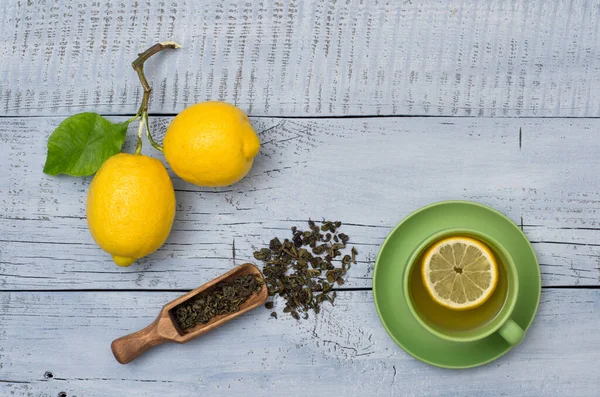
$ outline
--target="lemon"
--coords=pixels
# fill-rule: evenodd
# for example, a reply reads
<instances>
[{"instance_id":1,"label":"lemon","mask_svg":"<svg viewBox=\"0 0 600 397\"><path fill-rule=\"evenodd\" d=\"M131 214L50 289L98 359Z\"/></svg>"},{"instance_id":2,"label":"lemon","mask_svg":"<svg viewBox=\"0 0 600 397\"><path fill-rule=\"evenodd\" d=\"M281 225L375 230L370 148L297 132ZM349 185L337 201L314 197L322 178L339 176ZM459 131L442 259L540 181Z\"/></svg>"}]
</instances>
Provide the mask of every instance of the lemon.
<instances>
[{"instance_id":1,"label":"lemon","mask_svg":"<svg viewBox=\"0 0 600 397\"><path fill-rule=\"evenodd\" d=\"M174 118L167 130L163 143L165 157L174 172L184 180L196 185L209 187L226 186L239 181L248 173L252 166L254 157L259 153L260 143L259 139L252 127L246 114L234 105L222 102L203 102L191 106L185 109Z\"/></svg>"},{"instance_id":2,"label":"lemon","mask_svg":"<svg viewBox=\"0 0 600 397\"><path fill-rule=\"evenodd\" d=\"M87 218L89 229L96 243L105 251L112 255L114 262L120 266L128 266L136 260L153 252L161 246L169 235L175 214L175 193L169 176L164 166L160 161L143 155L119 153L109 158L100 168L93 179L87 197Z\"/></svg>"},{"instance_id":3,"label":"lemon","mask_svg":"<svg viewBox=\"0 0 600 397\"><path fill-rule=\"evenodd\" d=\"M485 303L495 290L498 280L498 272L496 260L489 248L480 241L467 237L450 237L439 241L427 250L422 260L422 276L425 287L436 302L450 309L457 310L465 310L475 308Z\"/></svg>"}]
</instances>

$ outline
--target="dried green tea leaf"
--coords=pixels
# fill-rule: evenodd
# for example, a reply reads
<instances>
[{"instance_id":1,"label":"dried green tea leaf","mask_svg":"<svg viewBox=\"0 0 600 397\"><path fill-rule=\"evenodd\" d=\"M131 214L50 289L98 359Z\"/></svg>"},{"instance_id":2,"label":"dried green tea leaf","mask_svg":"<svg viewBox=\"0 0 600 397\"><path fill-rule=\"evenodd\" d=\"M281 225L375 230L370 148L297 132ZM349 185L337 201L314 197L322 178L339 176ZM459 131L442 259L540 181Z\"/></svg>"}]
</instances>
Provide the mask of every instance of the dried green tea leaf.
<instances>
[{"instance_id":1,"label":"dried green tea leaf","mask_svg":"<svg viewBox=\"0 0 600 397\"><path fill-rule=\"evenodd\" d=\"M248 300L251 295L260 292L263 283L257 275L249 274L238 276L228 282L220 282L210 289L199 294L193 297L171 309L171 313L175 319L177 326L183 331L193 327L198 324L206 324L214 317L218 315L228 314L238 312L242 304Z\"/></svg>"},{"instance_id":2,"label":"dried green tea leaf","mask_svg":"<svg viewBox=\"0 0 600 397\"><path fill-rule=\"evenodd\" d=\"M278 295L285 300L284 313L290 313L294 318L299 319L302 312L302 318L307 318L310 309L319 314L321 301L329 300L332 304L335 297L335 291L331 290L336 283L340 285L344 283L344 277L356 253L343 256L341 267L334 266L333 259L342 256L342 250L346 249L346 243L350 238L346 235L338 232L342 222L323 221L320 228L311 219L308 224L309 230L302 231L295 226L291 228L292 235L291 239L280 240L276 237L270 241L269 248L264 248L254 252L254 257L264 262L263 272L270 296ZM325 236L320 231L326 231Z\"/></svg>"}]
</instances>

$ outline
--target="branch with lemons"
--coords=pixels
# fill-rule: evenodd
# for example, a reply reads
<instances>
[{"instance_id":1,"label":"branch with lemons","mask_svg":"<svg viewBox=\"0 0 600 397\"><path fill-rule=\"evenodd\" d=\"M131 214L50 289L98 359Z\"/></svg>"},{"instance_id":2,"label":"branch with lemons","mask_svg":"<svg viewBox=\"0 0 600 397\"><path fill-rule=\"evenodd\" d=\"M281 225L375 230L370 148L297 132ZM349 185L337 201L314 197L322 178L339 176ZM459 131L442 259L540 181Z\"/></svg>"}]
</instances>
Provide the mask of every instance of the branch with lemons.
<instances>
[{"instance_id":1,"label":"branch with lemons","mask_svg":"<svg viewBox=\"0 0 600 397\"><path fill-rule=\"evenodd\" d=\"M88 191L86 213L89 230L96 243L109 254L118 266L128 266L137 260L154 252L165 242L171 230L175 215L176 201L173 185L166 169L161 161L141 154L144 134L154 148L162 152L174 173L187 182L200 186L213 187L226 186L240 181L250 170L260 147L260 142L245 113L234 105L215 101L199 103L186 108L173 119L166 132L162 146L153 139L148 123L148 110L151 88L144 74L144 62L153 55L163 50L181 48L175 41L156 44L140 54L132 64L144 89L142 102L136 115L122 123L113 123L96 113L87 112L74 115L66 119L53 131L48 141L48 152L43 172L50 175L88 176L95 174ZM121 152L129 124L138 120L137 146L133 154Z\"/></svg>"}]
</instances>

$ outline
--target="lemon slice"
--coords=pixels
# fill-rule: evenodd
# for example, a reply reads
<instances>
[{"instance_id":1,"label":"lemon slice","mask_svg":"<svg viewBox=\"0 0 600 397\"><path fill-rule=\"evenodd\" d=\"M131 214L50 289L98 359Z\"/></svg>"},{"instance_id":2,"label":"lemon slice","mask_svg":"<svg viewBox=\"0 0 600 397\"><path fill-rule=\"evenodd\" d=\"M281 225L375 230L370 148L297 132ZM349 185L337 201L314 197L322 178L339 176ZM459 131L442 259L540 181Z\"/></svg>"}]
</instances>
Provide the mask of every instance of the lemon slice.
<instances>
[{"instance_id":1,"label":"lemon slice","mask_svg":"<svg viewBox=\"0 0 600 397\"><path fill-rule=\"evenodd\" d=\"M485 303L495 290L498 280L498 272L496 260L489 248L479 241L468 237L450 237L439 241L427 250L422 261L422 274L423 282L428 292L437 303L453 310L465 310L475 308Z\"/></svg>"}]
</instances>

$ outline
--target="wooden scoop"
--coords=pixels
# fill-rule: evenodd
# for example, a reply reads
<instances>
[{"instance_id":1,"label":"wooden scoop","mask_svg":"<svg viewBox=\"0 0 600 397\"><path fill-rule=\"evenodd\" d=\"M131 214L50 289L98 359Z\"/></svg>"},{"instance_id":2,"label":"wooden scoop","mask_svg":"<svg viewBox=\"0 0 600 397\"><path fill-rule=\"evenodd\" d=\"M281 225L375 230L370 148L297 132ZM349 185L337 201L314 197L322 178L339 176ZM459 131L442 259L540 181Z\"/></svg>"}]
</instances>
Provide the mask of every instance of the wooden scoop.
<instances>
[{"instance_id":1,"label":"wooden scoop","mask_svg":"<svg viewBox=\"0 0 600 397\"><path fill-rule=\"evenodd\" d=\"M244 313L264 303L268 296L268 291L262 274L257 267L251 264L243 264L215 279L165 305L157 318L152 324L141 330L114 340L111 345L112 351L118 362L122 364L128 363L146 351L153 347L168 341L184 343L207 332ZM183 302L206 290L219 282L232 280L236 277L249 274L257 274L263 282L260 292L252 295L240 307L238 312L223 315L215 316L207 324L198 324L192 328L183 331L178 328L170 311Z\"/></svg>"}]
</instances>

